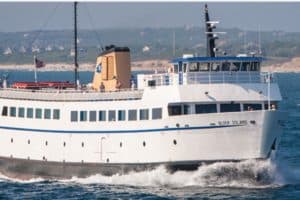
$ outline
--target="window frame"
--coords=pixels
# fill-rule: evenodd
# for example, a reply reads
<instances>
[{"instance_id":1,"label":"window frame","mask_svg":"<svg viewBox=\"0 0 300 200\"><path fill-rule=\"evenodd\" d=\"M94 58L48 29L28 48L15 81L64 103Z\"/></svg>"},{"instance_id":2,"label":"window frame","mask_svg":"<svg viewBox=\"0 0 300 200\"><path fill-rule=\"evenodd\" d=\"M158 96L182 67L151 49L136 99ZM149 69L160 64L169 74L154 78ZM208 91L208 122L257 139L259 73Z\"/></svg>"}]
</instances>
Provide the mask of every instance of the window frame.
<instances>
[{"instance_id":1,"label":"window frame","mask_svg":"<svg viewBox=\"0 0 300 200\"><path fill-rule=\"evenodd\" d=\"M51 109L47 109L49 108L45 109L44 108L44 112L43 115L44 113L43 117L44 115L44 119L51 119L51 112L52 114Z\"/></svg>"},{"instance_id":2,"label":"window frame","mask_svg":"<svg viewBox=\"0 0 300 200\"><path fill-rule=\"evenodd\" d=\"M128 110L128 121L137 121L138 117L137 114L138 116L137 112L138 113L136 109L132 109Z\"/></svg>"},{"instance_id":3,"label":"window frame","mask_svg":"<svg viewBox=\"0 0 300 200\"><path fill-rule=\"evenodd\" d=\"M126 121L126 110L118 110L118 121Z\"/></svg>"},{"instance_id":4,"label":"window frame","mask_svg":"<svg viewBox=\"0 0 300 200\"><path fill-rule=\"evenodd\" d=\"M139 109L139 120L149 120L149 109ZM146 112L145 113L145 114L142 113Z\"/></svg>"},{"instance_id":5,"label":"window frame","mask_svg":"<svg viewBox=\"0 0 300 200\"><path fill-rule=\"evenodd\" d=\"M52 117L54 120L59 120L60 118L60 110L58 109L54 109L53 108Z\"/></svg>"},{"instance_id":6,"label":"window frame","mask_svg":"<svg viewBox=\"0 0 300 200\"><path fill-rule=\"evenodd\" d=\"M99 110L98 113L98 121L102 121L100 122L106 121L107 116L106 115L106 110Z\"/></svg>"},{"instance_id":7,"label":"window frame","mask_svg":"<svg viewBox=\"0 0 300 200\"><path fill-rule=\"evenodd\" d=\"M27 108L26 109L26 118L33 119L34 117L34 109L31 107Z\"/></svg>"},{"instance_id":8,"label":"window frame","mask_svg":"<svg viewBox=\"0 0 300 200\"><path fill-rule=\"evenodd\" d=\"M162 108L152 108L152 120L157 120L162 119ZM153 116L156 114L158 114L158 116ZM157 112L159 113L156 113Z\"/></svg>"},{"instance_id":9,"label":"window frame","mask_svg":"<svg viewBox=\"0 0 300 200\"><path fill-rule=\"evenodd\" d=\"M73 111L70 112L70 121L73 122L78 122L78 111L73 110Z\"/></svg>"},{"instance_id":10,"label":"window frame","mask_svg":"<svg viewBox=\"0 0 300 200\"><path fill-rule=\"evenodd\" d=\"M89 111L89 121L92 122L96 122L97 120L97 111L96 110L93 110Z\"/></svg>"},{"instance_id":11,"label":"window frame","mask_svg":"<svg viewBox=\"0 0 300 200\"><path fill-rule=\"evenodd\" d=\"M88 115L86 110L80 110L79 113L79 120L80 122L84 122L88 121Z\"/></svg>"},{"instance_id":12,"label":"window frame","mask_svg":"<svg viewBox=\"0 0 300 200\"><path fill-rule=\"evenodd\" d=\"M21 118L25 118L25 108L23 107L18 107L18 117ZM23 112L23 116L22 114ZM21 110L22 110L22 111L21 112Z\"/></svg>"},{"instance_id":13,"label":"window frame","mask_svg":"<svg viewBox=\"0 0 300 200\"><path fill-rule=\"evenodd\" d=\"M13 107L9 107L9 116L12 117L16 117L17 115L17 111L16 107L12 106Z\"/></svg>"},{"instance_id":14,"label":"window frame","mask_svg":"<svg viewBox=\"0 0 300 200\"><path fill-rule=\"evenodd\" d=\"M108 121L116 121L116 110L108 110Z\"/></svg>"},{"instance_id":15,"label":"window frame","mask_svg":"<svg viewBox=\"0 0 300 200\"><path fill-rule=\"evenodd\" d=\"M35 113L34 111L35 115L35 119L42 119L43 115L43 110L40 108L35 108Z\"/></svg>"}]
</instances>

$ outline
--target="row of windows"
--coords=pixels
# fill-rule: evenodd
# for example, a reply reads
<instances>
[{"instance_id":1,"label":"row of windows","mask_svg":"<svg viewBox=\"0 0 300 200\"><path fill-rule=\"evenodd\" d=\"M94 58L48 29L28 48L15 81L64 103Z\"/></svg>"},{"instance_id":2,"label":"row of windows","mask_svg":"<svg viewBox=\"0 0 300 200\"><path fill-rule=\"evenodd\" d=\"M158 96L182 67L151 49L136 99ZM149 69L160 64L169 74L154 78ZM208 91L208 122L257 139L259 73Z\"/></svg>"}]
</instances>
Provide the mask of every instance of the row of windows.
<instances>
[{"instance_id":1,"label":"row of windows","mask_svg":"<svg viewBox=\"0 0 300 200\"><path fill-rule=\"evenodd\" d=\"M37 108L33 109L35 108L13 107L3 106L2 109L2 116L6 116L23 118L27 118L46 119L52 119L59 120L60 118L60 110L58 109L50 109L46 108L46 109Z\"/></svg>"},{"instance_id":2,"label":"row of windows","mask_svg":"<svg viewBox=\"0 0 300 200\"><path fill-rule=\"evenodd\" d=\"M125 110L111 110L105 111L107 110L94 111L96 110L90 111L71 111L70 117L71 121L72 122L76 122L78 121L83 122L88 121L92 122L101 121L124 121L129 120L127 121L145 120L149 120L150 118L149 109L141 109L139 110L131 109L127 111ZM154 120L163 118L162 117L162 108L153 108L152 111L152 115L151 119Z\"/></svg>"},{"instance_id":3,"label":"row of windows","mask_svg":"<svg viewBox=\"0 0 300 200\"><path fill-rule=\"evenodd\" d=\"M217 104L197 104L193 105L185 104L178 104L174 105L169 105L168 108L168 112L170 116L177 115L193 114L192 113L192 106L196 106L193 108L195 109L194 113L197 114L212 113L216 113L218 112L217 108ZM263 104L257 103L248 103L244 104L236 103L221 103L220 106L220 112L237 112L241 111L241 107L244 111L263 110ZM264 104L264 109L268 109L268 104ZM272 109L276 108L276 104L273 103Z\"/></svg>"},{"instance_id":4,"label":"row of windows","mask_svg":"<svg viewBox=\"0 0 300 200\"><path fill-rule=\"evenodd\" d=\"M181 65L175 64L174 67L174 72L178 74L178 71L187 72L196 72L200 71L204 72L211 71L259 71L260 67L260 63L258 62L216 62L212 63L198 62L192 62L188 63L184 63Z\"/></svg>"}]
</instances>

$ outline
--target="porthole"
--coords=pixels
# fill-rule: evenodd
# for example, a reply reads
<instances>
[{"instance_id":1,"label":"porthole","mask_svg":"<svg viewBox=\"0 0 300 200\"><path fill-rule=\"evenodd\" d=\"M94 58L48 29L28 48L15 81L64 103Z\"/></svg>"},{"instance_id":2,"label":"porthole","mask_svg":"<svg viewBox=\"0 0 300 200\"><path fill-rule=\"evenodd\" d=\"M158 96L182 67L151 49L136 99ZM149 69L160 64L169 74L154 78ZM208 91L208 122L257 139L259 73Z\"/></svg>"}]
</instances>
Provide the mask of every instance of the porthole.
<instances>
[{"instance_id":1,"label":"porthole","mask_svg":"<svg viewBox=\"0 0 300 200\"><path fill-rule=\"evenodd\" d=\"M30 140L28 140L28 144L30 144Z\"/></svg>"},{"instance_id":2,"label":"porthole","mask_svg":"<svg viewBox=\"0 0 300 200\"><path fill-rule=\"evenodd\" d=\"M178 123L176 123L176 127L179 128L180 126L180 124Z\"/></svg>"},{"instance_id":3,"label":"porthole","mask_svg":"<svg viewBox=\"0 0 300 200\"><path fill-rule=\"evenodd\" d=\"M48 141L46 141L45 143L46 147L48 145Z\"/></svg>"},{"instance_id":4,"label":"porthole","mask_svg":"<svg viewBox=\"0 0 300 200\"><path fill-rule=\"evenodd\" d=\"M13 138L11 138L11 143L13 143Z\"/></svg>"},{"instance_id":5,"label":"porthole","mask_svg":"<svg viewBox=\"0 0 300 200\"><path fill-rule=\"evenodd\" d=\"M175 145L177 145L177 142L174 138L173 143Z\"/></svg>"},{"instance_id":6,"label":"porthole","mask_svg":"<svg viewBox=\"0 0 300 200\"><path fill-rule=\"evenodd\" d=\"M84 142L83 143L82 141L81 146L84 147Z\"/></svg>"},{"instance_id":7,"label":"porthole","mask_svg":"<svg viewBox=\"0 0 300 200\"><path fill-rule=\"evenodd\" d=\"M120 142L120 147L122 147L122 142Z\"/></svg>"},{"instance_id":8,"label":"porthole","mask_svg":"<svg viewBox=\"0 0 300 200\"><path fill-rule=\"evenodd\" d=\"M146 146L146 142L144 140L143 142L143 146L145 147Z\"/></svg>"},{"instance_id":9,"label":"porthole","mask_svg":"<svg viewBox=\"0 0 300 200\"><path fill-rule=\"evenodd\" d=\"M63 142L63 146L65 147L66 146L66 142Z\"/></svg>"}]
</instances>

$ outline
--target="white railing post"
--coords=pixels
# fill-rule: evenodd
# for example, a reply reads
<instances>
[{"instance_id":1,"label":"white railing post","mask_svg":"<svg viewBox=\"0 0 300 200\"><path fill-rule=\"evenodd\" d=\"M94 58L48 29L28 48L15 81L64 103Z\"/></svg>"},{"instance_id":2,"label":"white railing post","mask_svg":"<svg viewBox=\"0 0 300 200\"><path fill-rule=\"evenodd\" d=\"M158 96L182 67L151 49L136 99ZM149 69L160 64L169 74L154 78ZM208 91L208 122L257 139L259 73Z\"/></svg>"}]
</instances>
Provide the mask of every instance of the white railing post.
<instances>
[{"instance_id":1,"label":"white railing post","mask_svg":"<svg viewBox=\"0 0 300 200\"><path fill-rule=\"evenodd\" d=\"M270 86L271 82L270 84L271 80L270 75L270 70L268 73L268 80L267 78L268 82L268 110L271 110L270 96Z\"/></svg>"},{"instance_id":2,"label":"white railing post","mask_svg":"<svg viewBox=\"0 0 300 200\"><path fill-rule=\"evenodd\" d=\"M252 83L251 78L250 70L249 72L248 70L249 83Z\"/></svg>"},{"instance_id":3,"label":"white railing post","mask_svg":"<svg viewBox=\"0 0 300 200\"><path fill-rule=\"evenodd\" d=\"M224 85L224 71L222 71L222 82Z\"/></svg>"}]
</instances>

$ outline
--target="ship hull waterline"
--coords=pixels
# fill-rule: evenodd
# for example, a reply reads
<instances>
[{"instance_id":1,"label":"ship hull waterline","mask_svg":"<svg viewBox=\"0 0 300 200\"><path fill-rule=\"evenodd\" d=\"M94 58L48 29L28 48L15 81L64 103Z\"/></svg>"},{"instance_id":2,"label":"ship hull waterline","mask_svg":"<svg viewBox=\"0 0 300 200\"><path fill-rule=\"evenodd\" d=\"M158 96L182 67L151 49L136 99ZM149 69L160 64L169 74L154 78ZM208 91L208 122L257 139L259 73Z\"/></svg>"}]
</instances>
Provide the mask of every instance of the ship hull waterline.
<instances>
[{"instance_id":1,"label":"ship hull waterline","mask_svg":"<svg viewBox=\"0 0 300 200\"><path fill-rule=\"evenodd\" d=\"M172 144L175 148L182 148L177 156L181 155L189 160L180 159L177 159L153 162L125 162L113 162L106 160L103 162L87 162L82 160L81 162L53 161L45 159L39 160L32 158L22 158L15 156L0 156L0 173L8 177L26 180L39 177L49 179L68 179L74 177L87 177L92 175L99 174L106 176L110 176L116 174L126 174L133 171L138 172L148 170L152 170L159 166L164 166L171 173L178 170L195 170L203 164L208 164L216 162L236 162L251 159L268 159L272 150L276 150L280 140L282 129L279 122L284 117L284 113L279 111L268 111L261 113L257 111L244 114L250 114L251 118L257 114L261 116L262 126L255 124L250 124L238 126L218 128L218 127L207 129L193 130L189 130L179 133L172 131L168 133L156 134L146 134L159 140L163 137L167 137L171 140L174 136L183 137L180 141L185 142L184 137L191 138L187 141L197 141L199 142L184 145L180 147L181 143L176 145ZM8 140L13 133L2 130L2 142ZM161 151L156 151L163 153L165 145L161 144ZM237 150L245 148L242 152L249 152L247 153L242 153ZM203 148L206 144L208 149L204 152ZM199 146L198 151L194 148ZM227 144L226 140L230 141ZM121 136L114 136L117 138ZM151 156L146 154L144 156Z\"/></svg>"}]
</instances>

